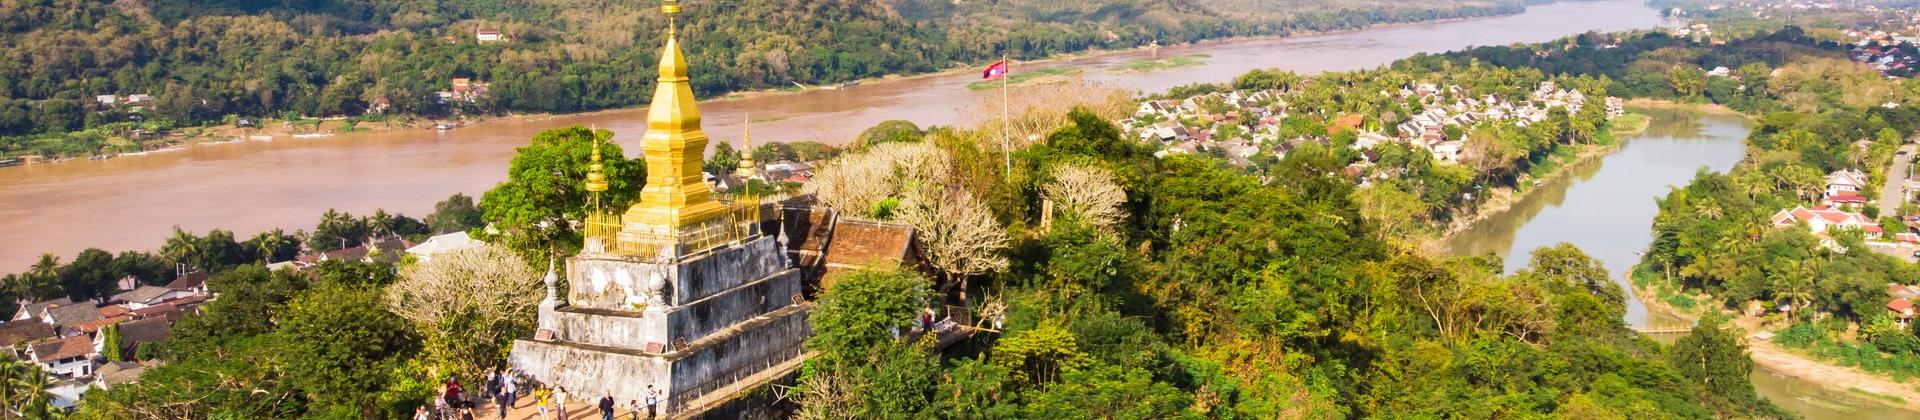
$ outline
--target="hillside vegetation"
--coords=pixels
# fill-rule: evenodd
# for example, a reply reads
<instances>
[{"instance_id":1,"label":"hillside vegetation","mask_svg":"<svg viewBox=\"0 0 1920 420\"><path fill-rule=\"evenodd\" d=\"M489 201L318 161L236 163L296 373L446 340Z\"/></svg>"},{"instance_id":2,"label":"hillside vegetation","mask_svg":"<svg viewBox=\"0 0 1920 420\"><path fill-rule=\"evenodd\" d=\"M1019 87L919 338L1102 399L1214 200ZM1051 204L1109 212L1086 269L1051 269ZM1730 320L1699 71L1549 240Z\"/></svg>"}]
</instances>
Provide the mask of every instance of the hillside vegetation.
<instances>
[{"instance_id":1,"label":"hillside vegetation","mask_svg":"<svg viewBox=\"0 0 1920 420\"><path fill-rule=\"evenodd\" d=\"M353 116L389 103L388 114L440 116L456 113L569 112L644 104L665 23L655 1L505 0L336 0L303 2L147 0L22 0L0 2L0 139L0 154L74 155L92 153L134 128L156 131L246 117ZM695 90L704 97L732 91L839 82L891 74L927 72L1001 57L1032 58L1067 52L1233 36L1349 28L1370 24L1519 12L1520 1L1449 0L1406 5L1367 0L1306 3L1293 0L1238 0L1216 4L1187 0L1161 0L952 2L943 0L717 0L688 2L682 24L684 46L694 63ZM434 92L449 90L454 77L491 82L491 93L471 102L440 103ZM152 103L141 107L99 105L95 95L152 94ZM509 40L482 44L474 36L479 29L499 30Z\"/></svg>"}]
</instances>

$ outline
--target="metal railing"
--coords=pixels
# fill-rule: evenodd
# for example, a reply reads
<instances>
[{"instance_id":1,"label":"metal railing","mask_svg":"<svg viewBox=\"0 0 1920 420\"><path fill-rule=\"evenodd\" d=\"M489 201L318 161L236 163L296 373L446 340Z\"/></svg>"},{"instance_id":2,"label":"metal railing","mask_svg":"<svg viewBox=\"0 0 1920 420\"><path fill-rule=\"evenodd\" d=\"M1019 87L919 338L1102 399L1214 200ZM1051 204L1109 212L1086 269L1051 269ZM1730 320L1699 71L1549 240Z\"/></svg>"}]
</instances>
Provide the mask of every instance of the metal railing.
<instances>
[{"instance_id":1,"label":"metal railing","mask_svg":"<svg viewBox=\"0 0 1920 420\"><path fill-rule=\"evenodd\" d=\"M704 409L706 407L688 407L696 400L719 389L736 384L747 378L786 362L803 356L805 351L803 346L793 346L786 349L778 350L713 378L691 389L676 392L668 398L667 413L676 414L690 408Z\"/></svg>"},{"instance_id":2,"label":"metal railing","mask_svg":"<svg viewBox=\"0 0 1920 420\"><path fill-rule=\"evenodd\" d=\"M759 233L757 228L761 220L761 202L756 196L743 196L717 199L728 211L720 217L697 226L668 235L642 235L639 241L621 241L620 236L624 226L621 215L608 213L589 214L584 224L585 253L607 254L634 257L655 257L663 254L663 250L671 251L668 255L693 255L734 243Z\"/></svg>"}]
</instances>

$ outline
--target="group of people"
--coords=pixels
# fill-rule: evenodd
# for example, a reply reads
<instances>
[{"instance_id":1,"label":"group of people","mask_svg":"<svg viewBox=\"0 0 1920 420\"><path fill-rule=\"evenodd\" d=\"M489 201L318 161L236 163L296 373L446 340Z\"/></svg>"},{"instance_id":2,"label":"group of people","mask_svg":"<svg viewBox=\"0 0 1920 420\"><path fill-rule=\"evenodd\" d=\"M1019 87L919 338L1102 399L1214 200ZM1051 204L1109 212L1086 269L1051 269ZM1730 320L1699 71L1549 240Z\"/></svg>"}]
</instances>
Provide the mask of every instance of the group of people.
<instances>
[{"instance_id":1,"label":"group of people","mask_svg":"<svg viewBox=\"0 0 1920 420\"><path fill-rule=\"evenodd\" d=\"M441 387L432 404L434 410L430 410L425 405L416 410L415 420L474 419L475 399L469 397L457 380L449 378ZM525 389L519 381L520 376L512 367L489 370L482 398L493 403L500 419L506 419L510 408L517 406L518 399ZM535 384L530 392L540 420L570 420L568 406L570 395L565 387L551 388ZM647 419L655 418L662 395L654 386L648 384L643 405L641 400L629 400L626 408L631 420L639 420L644 412ZM614 420L619 406L610 392L597 401L602 420Z\"/></svg>"}]
</instances>

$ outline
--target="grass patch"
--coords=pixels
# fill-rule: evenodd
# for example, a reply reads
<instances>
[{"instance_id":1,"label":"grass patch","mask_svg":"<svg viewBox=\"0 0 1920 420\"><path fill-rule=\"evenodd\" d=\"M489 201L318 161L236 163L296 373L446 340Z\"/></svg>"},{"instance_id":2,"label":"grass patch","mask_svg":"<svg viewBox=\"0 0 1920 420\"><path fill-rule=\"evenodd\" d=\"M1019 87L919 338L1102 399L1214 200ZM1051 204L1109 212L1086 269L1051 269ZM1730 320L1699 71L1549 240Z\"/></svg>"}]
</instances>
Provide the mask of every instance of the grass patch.
<instances>
[{"instance_id":1,"label":"grass patch","mask_svg":"<svg viewBox=\"0 0 1920 420\"><path fill-rule=\"evenodd\" d=\"M1610 130L1612 135L1619 136L1628 136L1638 134L1645 131L1651 124L1651 117L1643 114L1635 113L1626 113L1611 120L1611 125Z\"/></svg>"},{"instance_id":2,"label":"grass patch","mask_svg":"<svg viewBox=\"0 0 1920 420\"><path fill-rule=\"evenodd\" d=\"M1694 310L1697 303L1696 299L1692 296L1683 294L1674 294L1668 295L1665 288L1662 288L1660 293L1669 296L1664 297L1663 301L1672 306L1679 309L1690 312Z\"/></svg>"},{"instance_id":3,"label":"grass patch","mask_svg":"<svg viewBox=\"0 0 1920 420\"><path fill-rule=\"evenodd\" d=\"M1774 340L1777 344L1817 358L1826 360L1845 366L1855 367L1873 373L1890 376L1894 380L1903 382L1920 376L1920 354L1910 353L1895 354L1883 352L1871 343L1857 343L1840 341L1824 328L1806 323L1800 323L1779 331Z\"/></svg>"},{"instance_id":4,"label":"grass patch","mask_svg":"<svg viewBox=\"0 0 1920 420\"><path fill-rule=\"evenodd\" d=\"M1541 179L1560 170L1578 157L1579 147L1561 144L1555 146L1544 156L1529 169L1528 174L1531 179Z\"/></svg>"},{"instance_id":5,"label":"grass patch","mask_svg":"<svg viewBox=\"0 0 1920 420\"><path fill-rule=\"evenodd\" d=\"M1142 59L1137 59L1109 70L1113 73L1141 73L1205 64L1200 59L1208 56L1202 54L1196 54L1160 60Z\"/></svg>"},{"instance_id":6,"label":"grass patch","mask_svg":"<svg viewBox=\"0 0 1920 420\"><path fill-rule=\"evenodd\" d=\"M1848 391L1863 397L1879 401L1890 403L1894 405L1904 405L1907 401L1900 397L1875 393L1854 387L1849 387Z\"/></svg>"},{"instance_id":7,"label":"grass patch","mask_svg":"<svg viewBox=\"0 0 1920 420\"><path fill-rule=\"evenodd\" d=\"M1003 77L1007 78L1005 83L1013 85L1020 85L1053 81L1058 78L1082 73L1083 69L1078 66L1063 66L1016 72ZM1003 82L997 79L993 80L983 80L967 84L965 89L972 90L982 90L999 88Z\"/></svg>"}]
</instances>

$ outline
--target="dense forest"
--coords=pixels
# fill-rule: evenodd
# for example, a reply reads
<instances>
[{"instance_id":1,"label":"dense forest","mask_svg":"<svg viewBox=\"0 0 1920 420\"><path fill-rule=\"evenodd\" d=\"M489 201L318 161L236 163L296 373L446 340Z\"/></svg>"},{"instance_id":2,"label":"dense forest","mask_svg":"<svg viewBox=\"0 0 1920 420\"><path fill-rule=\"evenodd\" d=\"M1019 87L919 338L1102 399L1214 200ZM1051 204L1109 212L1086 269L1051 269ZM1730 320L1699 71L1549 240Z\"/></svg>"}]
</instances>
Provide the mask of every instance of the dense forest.
<instances>
[{"instance_id":1,"label":"dense forest","mask_svg":"<svg viewBox=\"0 0 1920 420\"><path fill-rule=\"evenodd\" d=\"M403 1L346 0L315 2L137 0L26 0L0 3L0 154L87 155L136 129L149 131L249 118L356 116L375 109L390 114L441 116L453 113L568 112L642 104L653 80L650 72L666 22L651 0ZM1306 2L1283 0L1243 0L1214 4L1185 0L947 2L926 0L723 0L687 3L681 31L696 74L694 89L703 97L734 91L841 82L884 75L933 71L1002 56L1033 58L1097 48L1118 48L1234 36L1352 28L1372 24L1519 12L1519 0L1454 0L1408 4L1374 1ZM449 90L455 77L490 83L490 92L471 101L441 101L436 92ZM96 95L152 95L141 104L108 106L95 102ZM499 31L505 41L480 43L475 36L480 29Z\"/></svg>"}]
</instances>

